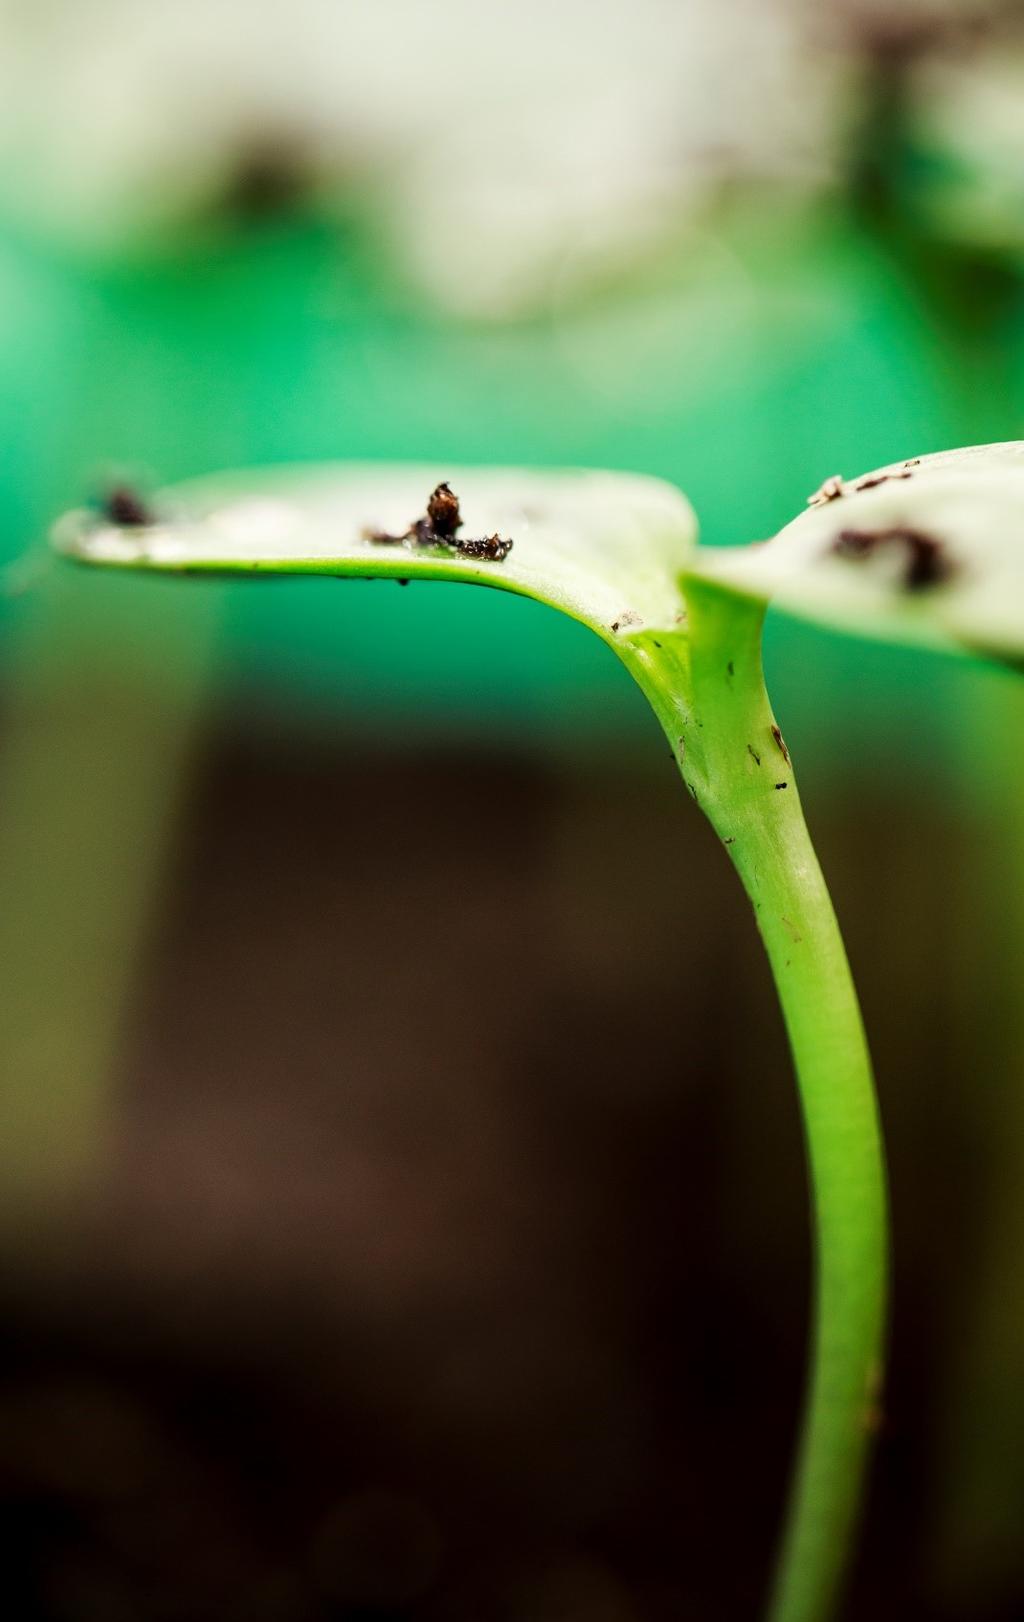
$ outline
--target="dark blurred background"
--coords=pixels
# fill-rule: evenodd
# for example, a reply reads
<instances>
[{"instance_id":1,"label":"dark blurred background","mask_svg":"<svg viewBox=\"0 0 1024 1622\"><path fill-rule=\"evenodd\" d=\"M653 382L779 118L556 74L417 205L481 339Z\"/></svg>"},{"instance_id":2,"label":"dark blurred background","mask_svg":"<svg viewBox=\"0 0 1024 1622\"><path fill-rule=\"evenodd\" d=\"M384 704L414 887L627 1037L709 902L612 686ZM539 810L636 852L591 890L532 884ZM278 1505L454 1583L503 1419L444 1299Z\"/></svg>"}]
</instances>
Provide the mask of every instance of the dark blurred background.
<instances>
[{"instance_id":1,"label":"dark blurred background","mask_svg":"<svg viewBox=\"0 0 1024 1622\"><path fill-rule=\"evenodd\" d=\"M574 624L502 594L312 581L219 585L107 579L47 565L36 548L54 514L126 474L146 485L231 466L327 457L610 466L661 474L687 489L714 544L769 535L824 478L954 444L1024 436L1024 6L1006 0L476 0L261 0L0 0L0 630L0 1530L4 1614L30 1622L650 1622L757 1615L781 1510L804 1365L809 1251L799 1120L779 1016L747 908L717 843L686 800L655 724L607 651ZM1013 678L776 623L769 626L768 674L862 991L889 1138L896 1242L893 1371L849 1617L1004 1622L1024 1614L1024 1021L1018 983L1024 928L1024 701Z\"/></svg>"}]
</instances>

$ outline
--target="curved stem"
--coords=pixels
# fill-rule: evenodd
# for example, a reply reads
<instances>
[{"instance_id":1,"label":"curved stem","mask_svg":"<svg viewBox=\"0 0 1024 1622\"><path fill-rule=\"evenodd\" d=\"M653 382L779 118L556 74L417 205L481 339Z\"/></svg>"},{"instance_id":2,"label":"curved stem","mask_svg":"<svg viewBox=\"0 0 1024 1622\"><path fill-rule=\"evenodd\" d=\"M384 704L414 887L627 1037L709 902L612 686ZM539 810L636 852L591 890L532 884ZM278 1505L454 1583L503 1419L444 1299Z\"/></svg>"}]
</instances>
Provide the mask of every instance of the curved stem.
<instances>
[{"instance_id":1,"label":"curved stem","mask_svg":"<svg viewBox=\"0 0 1024 1622\"><path fill-rule=\"evenodd\" d=\"M770 1622L821 1622L832 1613L853 1541L880 1387L887 1286L887 1208L884 1163L869 1055L849 968L831 903L802 815L791 764L768 703L761 667L762 607L703 583L687 581L688 635L640 634L619 651L662 721L689 789L722 838L754 908L780 999L797 1075L811 1178L816 1247L816 1282L810 1377L801 1441L769 1614Z\"/></svg>"}]
</instances>

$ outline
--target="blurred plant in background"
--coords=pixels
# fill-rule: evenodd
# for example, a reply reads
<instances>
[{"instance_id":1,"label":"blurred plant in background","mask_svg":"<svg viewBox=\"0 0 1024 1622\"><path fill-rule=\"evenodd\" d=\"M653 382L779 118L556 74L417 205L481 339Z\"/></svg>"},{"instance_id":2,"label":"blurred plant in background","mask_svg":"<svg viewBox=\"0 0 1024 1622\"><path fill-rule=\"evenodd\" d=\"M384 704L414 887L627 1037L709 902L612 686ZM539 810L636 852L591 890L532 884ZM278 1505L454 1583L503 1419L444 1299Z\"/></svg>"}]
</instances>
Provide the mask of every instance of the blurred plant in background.
<instances>
[{"instance_id":1,"label":"blurred plant in background","mask_svg":"<svg viewBox=\"0 0 1024 1622\"><path fill-rule=\"evenodd\" d=\"M554 287L578 289L662 250L729 185L769 183L807 192L836 177L841 60L816 49L809 27L817 8L802 0L764 5L745 0L725 13L710 0L690 0L669 10L661 0L588 6L581 0L485 7L458 0L426 7L395 0L372 6L313 0L264 6L256 29L240 0L169 8L90 0L79 8L7 6L18 28L5 56L3 135L8 198L23 214L81 242L146 244L220 211L265 209L302 195L353 210L420 294L463 316L509 317L546 303Z\"/></svg>"}]
</instances>

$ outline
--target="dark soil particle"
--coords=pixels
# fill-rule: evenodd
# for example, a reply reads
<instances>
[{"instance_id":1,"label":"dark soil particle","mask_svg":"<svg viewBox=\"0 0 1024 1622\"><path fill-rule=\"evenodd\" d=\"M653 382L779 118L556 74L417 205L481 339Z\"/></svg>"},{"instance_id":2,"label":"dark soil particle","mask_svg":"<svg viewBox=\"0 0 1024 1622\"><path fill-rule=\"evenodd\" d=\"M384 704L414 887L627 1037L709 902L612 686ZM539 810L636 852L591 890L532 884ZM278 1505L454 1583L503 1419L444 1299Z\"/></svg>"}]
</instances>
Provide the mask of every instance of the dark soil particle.
<instances>
[{"instance_id":1,"label":"dark soil particle","mask_svg":"<svg viewBox=\"0 0 1024 1622\"><path fill-rule=\"evenodd\" d=\"M504 561L513 547L513 540L496 535L472 538L461 537L456 533L462 527L459 499L446 481L435 487L427 502L426 515L413 520L406 532L398 534L372 529L364 530L364 538L377 545L404 545L408 548L444 546L455 550L464 557L499 562Z\"/></svg>"},{"instance_id":2,"label":"dark soil particle","mask_svg":"<svg viewBox=\"0 0 1024 1622\"><path fill-rule=\"evenodd\" d=\"M154 522L153 513L139 493L128 485L118 485L108 492L103 505L103 512L108 521L121 527L146 527Z\"/></svg>"},{"instance_id":3,"label":"dark soil particle","mask_svg":"<svg viewBox=\"0 0 1024 1622\"><path fill-rule=\"evenodd\" d=\"M833 475L826 479L821 486L806 499L809 506L821 506L841 497L844 493L844 481L840 475Z\"/></svg>"},{"instance_id":4,"label":"dark soil particle","mask_svg":"<svg viewBox=\"0 0 1024 1622\"><path fill-rule=\"evenodd\" d=\"M447 482L442 482L434 490L427 503L427 517L435 536L453 536L462 523L458 498L452 491Z\"/></svg>"},{"instance_id":5,"label":"dark soil particle","mask_svg":"<svg viewBox=\"0 0 1024 1622\"><path fill-rule=\"evenodd\" d=\"M429 546L441 543L446 543L451 537L440 536L435 532L429 520L425 518L420 518L415 521L406 533L406 538L421 546Z\"/></svg>"},{"instance_id":6,"label":"dark soil particle","mask_svg":"<svg viewBox=\"0 0 1024 1622\"><path fill-rule=\"evenodd\" d=\"M850 487L840 475L834 475L826 479L822 484L808 499L808 506L823 506L846 495L851 488L856 493L867 491L894 480L906 480L913 476L910 470L919 464L919 459L908 459L903 465L902 470L894 472L884 472L866 476Z\"/></svg>"},{"instance_id":7,"label":"dark soil particle","mask_svg":"<svg viewBox=\"0 0 1024 1622\"><path fill-rule=\"evenodd\" d=\"M831 547L834 555L857 562L866 560L884 548L900 547L904 554L904 565L901 584L906 591L915 592L941 584L951 576L953 568L942 542L928 534L907 528L896 527L878 531L842 530Z\"/></svg>"},{"instance_id":8,"label":"dark soil particle","mask_svg":"<svg viewBox=\"0 0 1024 1622\"><path fill-rule=\"evenodd\" d=\"M493 561L504 561L512 547L512 541L495 534L486 537L470 539L455 538L452 543L462 555L472 558L482 558Z\"/></svg>"},{"instance_id":9,"label":"dark soil particle","mask_svg":"<svg viewBox=\"0 0 1024 1622\"><path fill-rule=\"evenodd\" d=\"M912 478L912 473L906 469L895 473L882 473L866 477L857 483L854 488L856 492L863 492L877 487L891 481L906 480Z\"/></svg>"}]
</instances>

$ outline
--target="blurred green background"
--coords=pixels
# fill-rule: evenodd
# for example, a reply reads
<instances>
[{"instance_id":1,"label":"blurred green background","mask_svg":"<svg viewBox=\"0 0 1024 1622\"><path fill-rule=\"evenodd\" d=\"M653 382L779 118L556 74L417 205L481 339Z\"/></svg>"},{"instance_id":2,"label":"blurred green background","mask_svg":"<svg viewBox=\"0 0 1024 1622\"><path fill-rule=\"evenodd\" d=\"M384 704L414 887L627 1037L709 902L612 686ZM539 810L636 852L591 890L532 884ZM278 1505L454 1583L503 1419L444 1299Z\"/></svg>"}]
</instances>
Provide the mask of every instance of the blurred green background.
<instances>
[{"instance_id":1,"label":"blurred green background","mask_svg":"<svg viewBox=\"0 0 1024 1622\"><path fill-rule=\"evenodd\" d=\"M620 668L575 625L503 594L306 581L211 586L94 578L47 562L39 544L55 514L126 475L145 487L230 466L335 458L604 466L654 473L684 487L715 545L770 535L824 478L950 445L1024 436L1024 7L957 0L519 5L306 0L286 8L2 0L0 30L0 702L0 1166L5 1343L0 1464L17 1617L555 1617L592 1622L753 1614L778 1513L799 1383L807 1261L799 1139L778 1022L748 921ZM897 1247L893 1389L850 1616L1011 1619L1024 1611L1024 1084L1018 974L1024 930L1022 699L1010 677L771 622L768 673L860 978L891 1144Z\"/></svg>"}]
</instances>

